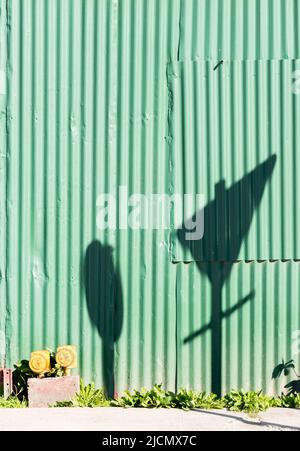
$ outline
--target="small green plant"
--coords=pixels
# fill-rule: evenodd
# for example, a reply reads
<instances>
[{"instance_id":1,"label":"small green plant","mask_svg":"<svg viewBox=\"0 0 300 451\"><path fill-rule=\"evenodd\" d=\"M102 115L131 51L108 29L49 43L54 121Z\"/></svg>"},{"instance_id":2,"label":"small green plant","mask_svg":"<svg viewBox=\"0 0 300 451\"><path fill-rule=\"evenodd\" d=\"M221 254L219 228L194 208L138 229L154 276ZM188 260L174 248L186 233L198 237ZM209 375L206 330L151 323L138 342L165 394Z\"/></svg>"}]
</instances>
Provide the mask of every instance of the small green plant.
<instances>
[{"instance_id":1,"label":"small green plant","mask_svg":"<svg viewBox=\"0 0 300 451\"><path fill-rule=\"evenodd\" d=\"M224 400L219 398L218 397L218 396L214 394L198 393L197 396L196 403L196 407L199 409L220 409L224 408Z\"/></svg>"},{"instance_id":2,"label":"small green plant","mask_svg":"<svg viewBox=\"0 0 300 451\"><path fill-rule=\"evenodd\" d=\"M277 400L279 404L277 407L289 408L298 409L300 408L300 394L298 393L294 393L287 395L283 395Z\"/></svg>"},{"instance_id":3,"label":"small green plant","mask_svg":"<svg viewBox=\"0 0 300 451\"><path fill-rule=\"evenodd\" d=\"M11 396L5 399L4 397L0 397L0 408L25 408L27 407L27 403L25 399L21 400L16 396L14 395Z\"/></svg>"},{"instance_id":4,"label":"small green plant","mask_svg":"<svg viewBox=\"0 0 300 451\"><path fill-rule=\"evenodd\" d=\"M232 391L224 397L224 406L231 411L253 413L257 413L261 411L264 411L271 407L273 402L273 398L263 395L261 391L257 392L249 391L251 392L237 391Z\"/></svg>"},{"instance_id":5,"label":"small green plant","mask_svg":"<svg viewBox=\"0 0 300 451\"><path fill-rule=\"evenodd\" d=\"M194 408L203 409L220 409L224 407L222 399L220 399L214 394L208 394L201 392L197 392L192 390L180 389L175 397L175 403L177 408L181 408L185 410L196 409Z\"/></svg>"},{"instance_id":6,"label":"small green plant","mask_svg":"<svg viewBox=\"0 0 300 451\"><path fill-rule=\"evenodd\" d=\"M104 407L109 406L109 402L106 397L102 389L96 389L94 383L89 384L85 386L82 380L80 382L80 392L75 395L71 400L58 402L53 407Z\"/></svg>"},{"instance_id":7,"label":"small green plant","mask_svg":"<svg viewBox=\"0 0 300 451\"><path fill-rule=\"evenodd\" d=\"M294 360L289 360L291 361L285 362L283 358L282 361L279 365L277 365L273 371L272 376L273 379L279 378L282 374L283 372L284 376L288 376L290 374L291 370L299 380L300 376L296 371L295 367Z\"/></svg>"},{"instance_id":8,"label":"small green plant","mask_svg":"<svg viewBox=\"0 0 300 451\"><path fill-rule=\"evenodd\" d=\"M21 397L25 395L27 391L27 380L32 377L36 377L32 371L29 366L29 361L27 360L23 360L15 365L14 364L13 378L13 382L14 392L16 395L21 396Z\"/></svg>"},{"instance_id":9,"label":"small green plant","mask_svg":"<svg viewBox=\"0 0 300 451\"><path fill-rule=\"evenodd\" d=\"M155 385L152 389L148 390L145 387L140 390L134 390L133 392L125 391L123 396L115 400L111 401L111 406L122 407L133 407L156 408L179 408L184 410L188 410L197 408L208 409L219 409L223 407L223 402L213 394L208 395L204 393L199 393L192 390L180 389L176 394L171 391L164 390L161 385Z\"/></svg>"},{"instance_id":10,"label":"small green plant","mask_svg":"<svg viewBox=\"0 0 300 451\"><path fill-rule=\"evenodd\" d=\"M111 406L124 407L141 407L148 408L163 407L168 408L175 407L174 400L175 396L173 392L163 390L160 385L154 385L153 389L147 390L145 387L140 390L135 390L131 394L127 389L124 393L124 395L116 400L111 401Z\"/></svg>"},{"instance_id":11,"label":"small green plant","mask_svg":"<svg viewBox=\"0 0 300 451\"><path fill-rule=\"evenodd\" d=\"M288 376L292 373L296 376L296 380L292 380L287 384L283 387L287 390L287 395L298 394L300 393L300 375L296 372L295 365L293 360L286 362L282 358L282 362L274 368L272 375L272 378L275 379L279 378L282 374L287 377Z\"/></svg>"},{"instance_id":12,"label":"small green plant","mask_svg":"<svg viewBox=\"0 0 300 451\"><path fill-rule=\"evenodd\" d=\"M175 402L175 407L180 408L184 410L188 410L195 409L197 406L197 393L192 390L182 389L181 388L175 396L174 394Z\"/></svg>"}]
</instances>

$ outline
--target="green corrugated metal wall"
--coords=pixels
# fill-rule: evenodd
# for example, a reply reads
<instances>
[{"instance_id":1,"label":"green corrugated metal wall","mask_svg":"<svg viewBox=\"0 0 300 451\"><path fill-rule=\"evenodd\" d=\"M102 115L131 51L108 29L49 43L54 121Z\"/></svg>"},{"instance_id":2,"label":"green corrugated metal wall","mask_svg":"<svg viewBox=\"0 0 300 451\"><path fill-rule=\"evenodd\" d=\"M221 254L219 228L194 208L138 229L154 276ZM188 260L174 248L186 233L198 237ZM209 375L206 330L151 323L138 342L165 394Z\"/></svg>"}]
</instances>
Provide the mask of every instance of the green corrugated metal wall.
<instances>
[{"instance_id":1,"label":"green corrugated metal wall","mask_svg":"<svg viewBox=\"0 0 300 451\"><path fill-rule=\"evenodd\" d=\"M10 365L34 349L68 343L78 345L80 370L85 379L107 384L114 391L160 382L173 389L182 385L205 389L226 390L232 387L275 389L271 380L272 369L281 357L291 358L293 333L300 329L299 302L300 297L299 266L297 162L299 109L300 96L291 96L289 75L292 69L300 66L300 4L295 0L1 0L0 33L0 70L6 72L6 90L1 89L0 162L0 330L6 338L6 362ZM191 255L183 242L167 230L100 232L96 226L96 196L103 192L114 192L119 185L127 185L130 193L167 193L182 189L184 179L188 181L190 190L199 189L197 177L204 177L207 200L213 200L215 184L224 179L228 188L245 177L272 154L277 154L276 163L255 200L259 200L259 211L244 215L238 208L237 220L240 245L232 251L209 247L207 263L197 251ZM210 115L216 114L216 130L208 124L207 105L202 98L208 91L212 96ZM181 89L175 90L169 70L178 70L182 75ZM206 135L191 136L198 122L203 129L203 118L207 120ZM221 59L225 62L216 72L211 70ZM177 119L180 127L174 134L172 128ZM189 166L193 169L193 175L183 173ZM112 303L117 290L118 306ZM255 153L251 153L251 145L256 142Z\"/></svg>"}]
</instances>

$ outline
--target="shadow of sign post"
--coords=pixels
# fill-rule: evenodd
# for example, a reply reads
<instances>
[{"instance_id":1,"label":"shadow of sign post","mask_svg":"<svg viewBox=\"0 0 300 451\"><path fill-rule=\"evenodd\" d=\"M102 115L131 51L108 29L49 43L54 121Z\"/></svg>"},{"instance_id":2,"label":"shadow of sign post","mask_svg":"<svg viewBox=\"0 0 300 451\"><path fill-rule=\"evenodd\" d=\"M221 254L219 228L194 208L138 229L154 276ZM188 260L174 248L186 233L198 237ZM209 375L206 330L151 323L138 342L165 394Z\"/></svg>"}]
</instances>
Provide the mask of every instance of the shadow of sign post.
<instances>
[{"instance_id":1,"label":"shadow of sign post","mask_svg":"<svg viewBox=\"0 0 300 451\"><path fill-rule=\"evenodd\" d=\"M121 333L123 321L123 300L121 280L118 271L115 269L112 256L113 247L101 245L100 241L95 240L87 247L84 264L84 280L87 306L91 322L97 328L98 332L102 339L102 370L104 386L108 396L112 397L116 394L115 379L115 345L119 338Z\"/></svg>"},{"instance_id":2,"label":"shadow of sign post","mask_svg":"<svg viewBox=\"0 0 300 451\"><path fill-rule=\"evenodd\" d=\"M267 181L271 178L276 162L276 156L273 155L226 190L224 181L219 182L215 189L215 199L207 204L204 209L204 219L205 229L203 239L196 241L187 241L185 237L187 230L184 226L177 232L178 238L182 246L189 249L194 261L196 261L199 271L209 279L211 286L211 320L209 324L185 338L183 343L188 343L208 330L212 331L212 341L211 345L212 353L211 359L212 381L212 391L221 396L222 372L222 320L226 318L242 307L256 295L252 290L245 298L241 300L232 308L225 312L222 311L222 289L231 272L233 264L237 261L242 243L249 231L255 210L257 209L261 202ZM221 254L225 258L220 258Z\"/></svg>"}]
</instances>

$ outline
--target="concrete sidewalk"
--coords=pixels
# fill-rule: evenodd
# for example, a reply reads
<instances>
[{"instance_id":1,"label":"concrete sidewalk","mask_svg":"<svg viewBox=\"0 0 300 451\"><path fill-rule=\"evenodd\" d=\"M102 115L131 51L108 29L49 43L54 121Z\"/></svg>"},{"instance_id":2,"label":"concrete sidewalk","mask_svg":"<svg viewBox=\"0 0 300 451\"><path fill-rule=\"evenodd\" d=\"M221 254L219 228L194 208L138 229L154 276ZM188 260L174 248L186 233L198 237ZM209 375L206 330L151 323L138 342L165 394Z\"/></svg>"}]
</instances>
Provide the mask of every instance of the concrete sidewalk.
<instances>
[{"instance_id":1,"label":"concrete sidewalk","mask_svg":"<svg viewBox=\"0 0 300 451\"><path fill-rule=\"evenodd\" d=\"M272 409L253 418L245 414L235 413L223 410L196 410L187 412L175 409L132 409L110 408L59 408L37 409L0 409L0 431L35 431L39 430L50 431L76 431L80 430L89 431L112 431L116 430L129 431L169 431L213 431L300 431L300 410L286 409Z\"/></svg>"}]
</instances>

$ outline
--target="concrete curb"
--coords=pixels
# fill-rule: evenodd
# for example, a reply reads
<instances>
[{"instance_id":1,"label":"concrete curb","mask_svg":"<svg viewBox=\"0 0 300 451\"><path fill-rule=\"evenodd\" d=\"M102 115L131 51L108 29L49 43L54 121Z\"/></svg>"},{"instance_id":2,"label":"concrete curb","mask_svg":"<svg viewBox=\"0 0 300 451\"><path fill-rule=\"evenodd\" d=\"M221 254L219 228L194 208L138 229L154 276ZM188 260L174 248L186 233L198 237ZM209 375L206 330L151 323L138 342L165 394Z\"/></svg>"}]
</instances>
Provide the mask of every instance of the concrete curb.
<instances>
[{"instance_id":1,"label":"concrete curb","mask_svg":"<svg viewBox=\"0 0 300 451\"><path fill-rule=\"evenodd\" d=\"M113 431L117 430L128 431L259 431L300 431L300 410L275 408L254 417L244 414L231 412L224 410L196 410L187 412L175 409L142 409L102 408L29 408L27 409L0 409L0 431L7 431L62 431Z\"/></svg>"}]
</instances>

